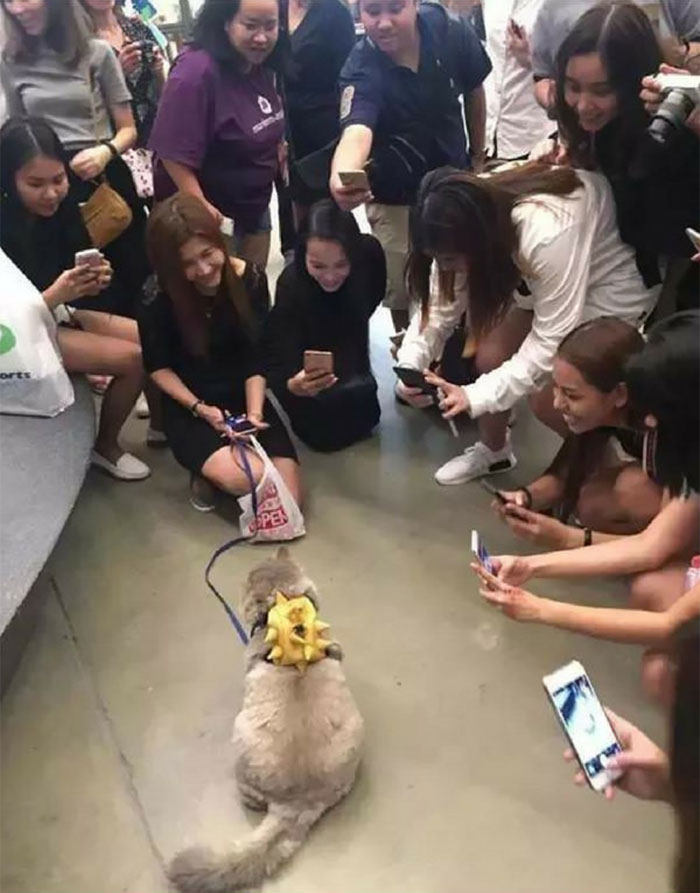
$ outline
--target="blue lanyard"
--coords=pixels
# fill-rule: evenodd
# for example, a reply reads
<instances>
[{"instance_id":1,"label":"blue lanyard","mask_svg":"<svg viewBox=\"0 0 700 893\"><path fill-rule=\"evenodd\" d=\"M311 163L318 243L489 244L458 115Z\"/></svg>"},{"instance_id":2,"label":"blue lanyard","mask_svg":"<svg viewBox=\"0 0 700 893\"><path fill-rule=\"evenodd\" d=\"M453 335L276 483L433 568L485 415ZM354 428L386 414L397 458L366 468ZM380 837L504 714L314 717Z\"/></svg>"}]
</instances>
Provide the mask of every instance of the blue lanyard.
<instances>
[{"instance_id":1,"label":"blue lanyard","mask_svg":"<svg viewBox=\"0 0 700 893\"><path fill-rule=\"evenodd\" d=\"M243 645L248 646L249 638L236 613L210 580L210 575L215 563L221 555L238 544L245 541L248 537L240 536L226 542L215 550L210 559L205 570L205 581L210 590L214 594L221 604L234 627ZM239 456L250 485L254 523L253 536L257 529L258 505L255 480L250 465L245 447L239 442L235 442L232 446L232 450L238 449Z\"/></svg>"}]
</instances>

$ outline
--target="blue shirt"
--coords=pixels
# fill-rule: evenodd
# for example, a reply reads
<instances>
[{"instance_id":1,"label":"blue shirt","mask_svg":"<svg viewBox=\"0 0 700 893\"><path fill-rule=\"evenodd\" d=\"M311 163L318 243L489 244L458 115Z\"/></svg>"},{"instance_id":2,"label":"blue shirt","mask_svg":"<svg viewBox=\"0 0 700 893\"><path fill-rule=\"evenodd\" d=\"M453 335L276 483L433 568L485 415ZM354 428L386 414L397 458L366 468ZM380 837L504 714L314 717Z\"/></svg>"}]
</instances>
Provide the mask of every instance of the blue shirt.
<instances>
[{"instance_id":1,"label":"blue shirt","mask_svg":"<svg viewBox=\"0 0 700 893\"><path fill-rule=\"evenodd\" d=\"M491 70L491 63L475 32L466 19L452 16L436 3L422 3L419 8L420 57L417 72L396 64L367 37L360 40L352 50L341 72L341 124L342 128L355 124L365 125L374 132L373 157L392 141L397 164L401 165L403 153L413 158L412 148L425 162L418 166L415 188L426 171L445 165L465 168L469 165L460 97L480 86ZM378 200L383 201L374 183L373 189ZM405 152L402 145L407 142L411 147ZM376 185L381 189L379 176Z\"/></svg>"}]
</instances>

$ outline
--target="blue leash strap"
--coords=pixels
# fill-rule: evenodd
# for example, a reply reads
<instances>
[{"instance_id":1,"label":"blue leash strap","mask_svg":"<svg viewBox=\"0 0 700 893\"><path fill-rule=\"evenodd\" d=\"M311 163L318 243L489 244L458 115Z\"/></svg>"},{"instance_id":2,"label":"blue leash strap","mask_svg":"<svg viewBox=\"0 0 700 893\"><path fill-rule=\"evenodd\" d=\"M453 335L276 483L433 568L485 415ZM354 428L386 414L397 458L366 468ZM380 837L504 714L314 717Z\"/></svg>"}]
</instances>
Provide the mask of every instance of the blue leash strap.
<instances>
[{"instance_id":1,"label":"blue leash strap","mask_svg":"<svg viewBox=\"0 0 700 893\"><path fill-rule=\"evenodd\" d=\"M245 541L248 537L240 536L226 542L215 550L210 559L205 570L205 581L210 590L214 594L221 604L234 627L243 645L248 645L249 639L247 634L235 612L211 581L210 575L214 565L220 556L238 544ZM252 472L245 448L240 442L234 442L231 449L238 448L241 463L250 484L252 505L255 528L253 532L254 537L257 526L258 507L256 487Z\"/></svg>"}]
</instances>

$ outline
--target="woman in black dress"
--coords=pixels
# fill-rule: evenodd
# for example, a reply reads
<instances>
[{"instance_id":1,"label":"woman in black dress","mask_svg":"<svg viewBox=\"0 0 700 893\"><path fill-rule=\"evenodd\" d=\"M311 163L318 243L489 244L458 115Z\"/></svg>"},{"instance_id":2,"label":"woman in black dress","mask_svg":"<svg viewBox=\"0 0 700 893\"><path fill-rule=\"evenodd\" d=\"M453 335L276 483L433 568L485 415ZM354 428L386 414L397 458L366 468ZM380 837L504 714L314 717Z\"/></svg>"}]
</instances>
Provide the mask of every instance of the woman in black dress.
<instances>
[{"instance_id":1,"label":"woman in black dress","mask_svg":"<svg viewBox=\"0 0 700 893\"><path fill-rule=\"evenodd\" d=\"M383 249L373 236L361 235L352 213L341 211L329 198L316 204L310 209L305 230L298 243L295 262L284 270L278 281L275 304L267 319L261 349L269 385L288 414L294 431L308 446L319 451L339 450L369 435L381 417L376 384L370 366L368 344L369 319L383 297L386 284L386 267ZM333 373L304 371L305 350L328 351L333 354Z\"/></svg>"},{"instance_id":2,"label":"woman in black dress","mask_svg":"<svg viewBox=\"0 0 700 893\"><path fill-rule=\"evenodd\" d=\"M290 155L290 186L292 197L297 207L297 217L317 199L327 195L328 164L319 180L319 188L305 184L297 174L294 163L329 145L338 138L340 132L338 75L355 41L354 25L351 13L341 0L289 0L287 7L287 23L289 34L289 48L283 71L283 88Z\"/></svg>"},{"instance_id":3,"label":"woman in black dress","mask_svg":"<svg viewBox=\"0 0 700 893\"><path fill-rule=\"evenodd\" d=\"M139 320L145 368L164 395L164 424L175 459L193 475L192 505L203 511L214 507L209 494L201 486L200 476L219 489L238 496L251 490L247 474L226 436L224 412L246 416L297 502L300 498L300 478L296 452L274 409L265 403L265 381L257 358L256 337L269 304L265 271L228 255L220 231L206 207L198 198L178 193L157 206L148 221L147 248L162 290L151 300L145 300ZM257 455L249 449L249 463L257 483L264 469Z\"/></svg>"}]
</instances>

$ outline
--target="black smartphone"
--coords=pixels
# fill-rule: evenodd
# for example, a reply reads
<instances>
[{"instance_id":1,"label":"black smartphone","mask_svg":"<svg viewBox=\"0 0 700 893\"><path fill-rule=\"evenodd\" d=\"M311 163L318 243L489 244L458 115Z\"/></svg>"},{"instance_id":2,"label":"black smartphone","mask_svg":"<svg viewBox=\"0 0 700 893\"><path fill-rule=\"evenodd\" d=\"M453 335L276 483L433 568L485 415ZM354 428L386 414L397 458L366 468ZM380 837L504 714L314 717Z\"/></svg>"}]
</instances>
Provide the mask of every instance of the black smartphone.
<instances>
[{"instance_id":1,"label":"black smartphone","mask_svg":"<svg viewBox=\"0 0 700 893\"><path fill-rule=\"evenodd\" d=\"M144 63L149 66L153 63L155 52L155 45L153 42L145 40L140 42L140 47Z\"/></svg>"},{"instance_id":2,"label":"black smartphone","mask_svg":"<svg viewBox=\"0 0 700 893\"><path fill-rule=\"evenodd\" d=\"M397 376L406 387L414 388L418 389L427 394L433 395L437 395L437 387L428 383L425 379L424 374L418 370L408 367L394 366L393 370Z\"/></svg>"},{"instance_id":3,"label":"black smartphone","mask_svg":"<svg viewBox=\"0 0 700 893\"><path fill-rule=\"evenodd\" d=\"M231 433L241 436L255 434L257 430L256 428L245 415L233 416L226 412L225 417L226 424Z\"/></svg>"},{"instance_id":4,"label":"black smartphone","mask_svg":"<svg viewBox=\"0 0 700 893\"><path fill-rule=\"evenodd\" d=\"M479 479L479 483L485 490L496 498L501 504L505 505L509 502L498 489L494 487L491 483L486 480L482 478L483 479Z\"/></svg>"}]
</instances>

